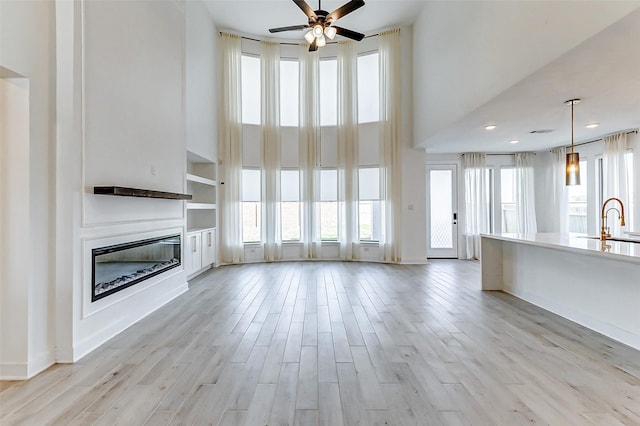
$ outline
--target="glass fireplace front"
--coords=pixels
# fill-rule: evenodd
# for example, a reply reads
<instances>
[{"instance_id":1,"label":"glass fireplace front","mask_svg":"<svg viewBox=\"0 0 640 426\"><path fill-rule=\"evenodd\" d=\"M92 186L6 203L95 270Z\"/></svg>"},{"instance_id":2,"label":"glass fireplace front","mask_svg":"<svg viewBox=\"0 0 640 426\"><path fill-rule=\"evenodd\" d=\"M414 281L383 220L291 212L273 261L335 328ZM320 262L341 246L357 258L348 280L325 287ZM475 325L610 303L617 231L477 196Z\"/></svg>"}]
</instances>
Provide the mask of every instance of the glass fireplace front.
<instances>
[{"instance_id":1,"label":"glass fireplace front","mask_svg":"<svg viewBox=\"0 0 640 426\"><path fill-rule=\"evenodd\" d=\"M92 254L93 263L92 272L92 296L91 301L93 302L173 268L180 266L181 262L181 236L177 234L164 237L148 239L93 249Z\"/></svg>"}]
</instances>

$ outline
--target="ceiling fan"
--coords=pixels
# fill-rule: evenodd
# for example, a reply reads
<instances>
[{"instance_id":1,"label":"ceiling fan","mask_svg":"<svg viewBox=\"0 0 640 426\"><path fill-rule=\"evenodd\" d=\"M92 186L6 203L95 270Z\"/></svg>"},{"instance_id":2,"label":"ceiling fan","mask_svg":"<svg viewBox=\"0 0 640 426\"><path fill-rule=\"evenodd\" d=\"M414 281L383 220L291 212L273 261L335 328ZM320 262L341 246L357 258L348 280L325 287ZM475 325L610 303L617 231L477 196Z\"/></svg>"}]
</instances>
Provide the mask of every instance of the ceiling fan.
<instances>
[{"instance_id":1,"label":"ceiling fan","mask_svg":"<svg viewBox=\"0 0 640 426\"><path fill-rule=\"evenodd\" d=\"M315 51L320 47L326 46L326 39L333 40L337 34L360 42L364 38L364 34L333 25L337 20L363 6L365 2L361 0L352 0L330 13L322 9L320 0L318 10L314 10L303 0L292 0L308 17L308 24L274 28L269 29L269 32L273 33L311 28L304 36L306 40L310 43L309 51Z\"/></svg>"}]
</instances>

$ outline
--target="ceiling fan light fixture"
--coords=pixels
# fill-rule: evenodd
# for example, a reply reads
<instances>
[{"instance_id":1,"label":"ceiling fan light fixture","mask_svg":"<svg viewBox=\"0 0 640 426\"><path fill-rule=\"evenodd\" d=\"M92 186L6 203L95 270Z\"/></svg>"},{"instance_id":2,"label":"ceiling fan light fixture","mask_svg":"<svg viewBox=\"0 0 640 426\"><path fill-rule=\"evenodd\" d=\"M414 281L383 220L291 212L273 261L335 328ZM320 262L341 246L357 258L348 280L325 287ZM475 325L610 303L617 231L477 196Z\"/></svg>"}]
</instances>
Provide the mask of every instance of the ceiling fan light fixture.
<instances>
[{"instance_id":1,"label":"ceiling fan light fixture","mask_svg":"<svg viewBox=\"0 0 640 426\"><path fill-rule=\"evenodd\" d=\"M319 37L323 36L323 27L321 24L317 24L313 26L312 30L313 34L316 38L321 38Z\"/></svg>"},{"instance_id":2,"label":"ceiling fan light fixture","mask_svg":"<svg viewBox=\"0 0 640 426\"><path fill-rule=\"evenodd\" d=\"M344 28L332 26L336 21L358 9L365 5L365 0L351 0L329 13L322 9L322 5L321 0L318 0L318 9L314 10L305 0L292 0L297 5L306 16L308 24L287 26L268 29L270 33L278 33L288 31L294 31L307 29L304 34L304 38L309 45L309 52L317 51L319 47L325 46L329 40L333 40L337 35L360 42L365 36L364 34Z\"/></svg>"},{"instance_id":3,"label":"ceiling fan light fixture","mask_svg":"<svg viewBox=\"0 0 640 426\"><path fill-rule=\"evenodd\" d=\"M304 37L305 39L308 43L312 43L314 41L315 37L313 33L313 30L311 30L306 33L305 33Z\"/></svg>"},{"instance_id":4,"label":"ceiling fan light fixture","mask_svg":"<svg viewBox=\"0 0 640 426\"><path fill-rule=\"evenodd\" d=\"M337 32L336 28L330 26L326 26L324 30L324 34L329 40L333 40L335 37L337 33Z\"/></svg>"}]
</instances>

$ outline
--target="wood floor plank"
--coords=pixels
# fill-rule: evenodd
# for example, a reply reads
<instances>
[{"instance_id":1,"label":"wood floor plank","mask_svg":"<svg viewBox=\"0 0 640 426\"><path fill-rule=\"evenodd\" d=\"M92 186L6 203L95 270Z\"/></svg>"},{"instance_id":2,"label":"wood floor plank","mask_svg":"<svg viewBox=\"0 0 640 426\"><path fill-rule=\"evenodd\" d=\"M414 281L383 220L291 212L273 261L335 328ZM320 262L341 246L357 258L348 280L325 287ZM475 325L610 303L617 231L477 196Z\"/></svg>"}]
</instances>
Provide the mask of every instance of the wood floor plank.
<instances>
[{"instance_id":1,"label":"wood floor plank","mask_svg":"<svg viewBox=\"0 0 640 426\"><path fill-rule=\"evenodd\" d=\"M299 367L299 363L283 363L281 369L268 424L271 425L292 425L294 420L296 408L296 396L298 383Z\"/></svg>"},{"instance_id":2,"label":"wood floor plank","mask_svg":"<svg viewBox=\"0 0 640 426\"><path fill-rule=\"evenodd\" d=\"M294 426L317 426L319 421L318 417L319 415L318 410L296 410Z\"/></svg>"},{"instance_id":3,"label":"wood floor plank","mask_svg":"<svg viewBox=\"0 0 640 426\"><path fill-rule=\"evenodd\" d=\"M277 389L277 385L267 384L258 384L249 410L248 410L245 423L246 426L265 425L269 425L269 419L275 395Z\"/></svg>"},{"instance_id":4,"label":"wood floor plank","mask_svg":"<svg viewBox=\"0 0 640 426\"><path fill-rule=\"evenodd\" d=\"M333 382L337 383L337 375L332 333L318 333L318 345L317 349L318 353L318 382Z\"/></svg>"},{"instance_id":5,"label":"wood floor plank","mask_svg":"<svg viewBox=\"0 0 640 426\"><path fill-rule=\"evenodd\" d=\"M318 351L316 346L302 346L297 388L296 409L308 409L313 410L318 409Z\"/></svg>"},{"instance_id":6,"label":"wood floor plank","mask_svg":"<svg viewBox=\"0 0 640 426\"><path fill-rule=\"evenodd\" d=\"M342 410L342 400L338 383L319 383L319 425L324 426L341 426L344 424Z\"/></svg>"},{"instance_id":7,"label":"wood floor plank","mask_svg":"<svg viewBox=\"0 0 640 426\"><path fill-rule=\"evenodd\" d=\"M247 411L225 411L222 418L218 424L218 426L235 426L244 425L246 421Z\"/></svg>"},{"instance_id":8,"label":"wood floor plank","mask_svg":"<svg viewBox=\"0 0 640 426\"><path fill-rule=\"evenodd\" d=\"M4 425L168 425L370 425L492 425L497 424L640 425L640 352L504 293L480 291L480 264L474 261L432 260L426 265L392 265L351 262L277 262L215 268L191 281L189 291L140 321L73 365L57 365L25 382L0 382L0 423Z\"/></svg>"},{"instance_id":9,"label":"wood floor plank","mask_svg":"<svg viewBox=\"0 0 640 426\"><path fill-rule=\"evenodd\" d=\"M225 409L231 411L239 411L248 410L250 404L254 394L267 354L268 348L264 347L255 346L246 364L244 364L242 374L233 389L229 389L229 400Z\"/></svg>"}]
</instances>

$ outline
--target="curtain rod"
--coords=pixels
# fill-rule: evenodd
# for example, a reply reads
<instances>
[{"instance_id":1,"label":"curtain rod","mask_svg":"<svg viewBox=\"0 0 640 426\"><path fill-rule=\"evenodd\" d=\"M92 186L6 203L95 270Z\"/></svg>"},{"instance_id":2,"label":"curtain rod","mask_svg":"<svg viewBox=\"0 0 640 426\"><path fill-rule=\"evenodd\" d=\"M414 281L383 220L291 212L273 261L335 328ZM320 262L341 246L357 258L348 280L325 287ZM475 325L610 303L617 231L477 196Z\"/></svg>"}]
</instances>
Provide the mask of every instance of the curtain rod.
<instances>
[{"instance_id":1,"label":"curtain rod","mask_svg":"<svg viewBox=\"0 0 640 426\"><path fill-rule=\"evenodd\" d=\"M600 141L603 141L605 137L611 136L617 134L623 133L627 135L632 134L636 134L638 133L638 129L632 129L634 130L630 130L619 132L614 132L595 139L583 142L576 144L574 144L574 147L580 146L593 143ZM567 145L564 147L569 147L572 145Z\"/></svg>"},{"instance_id":2,"label":"curtain rod","mask_svg":"<svg viewBox=\"0 0 640 426\"><path fill-rule=\"evenodd\" d=\"M522 152L518 151L519 152L500 153L487 153L484 155L489 156L497 156L514 155L520 153L526 153L534 155L536 155L536 153L534 152L530 152L526 151Z\"/></svg>"},{"instance_id":3,"label":"curtain rod","mask_svg":"<svg viewBox=\"0 0 640 426\"><path fill-rule=\"evenodd\" d=\"M238 35L241 39L259 42L266 41L246 36ZM303 43L287 42L275 42L281 45L299 46L299 45ZM363 38L369 38L379 36L379 33L374 34L368 35ZM339 42L333 41L329 41L331 42L327 42L327 44L336 44ZM221 31L220 30L219 35L221 35L225 32Z\"/></svg>"},{"instance_id":4,"label":"curtain rod","mask_svg":"<svg viewBox=\"0 0 640 426\"><path fill-rule=\"evenodd\" d=\"M525 151L521 152L522 151L516 151L518 152L514 152L494 153L486 153L483 155L488 156L512 156L519 153L526 153L534 155L536 155L536 153L534 152ZM463 153L462 156L463 156L468 153Z\"/></svg>"}]
</instances>

